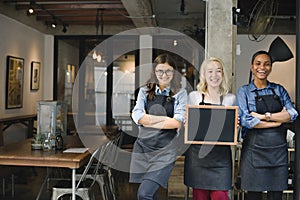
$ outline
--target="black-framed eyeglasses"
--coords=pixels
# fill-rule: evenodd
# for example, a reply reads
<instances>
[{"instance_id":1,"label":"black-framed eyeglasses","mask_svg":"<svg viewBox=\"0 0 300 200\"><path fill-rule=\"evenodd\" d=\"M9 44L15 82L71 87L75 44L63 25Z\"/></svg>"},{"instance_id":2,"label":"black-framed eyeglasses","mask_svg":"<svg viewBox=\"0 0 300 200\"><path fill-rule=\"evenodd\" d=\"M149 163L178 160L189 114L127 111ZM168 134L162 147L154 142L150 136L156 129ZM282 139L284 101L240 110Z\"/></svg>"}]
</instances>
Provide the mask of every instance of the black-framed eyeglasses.
<instances>
[{"instance_id":1,"label":"black-framed eyeglasses","mask_svg":"<svg viewBox=\"0 0 300 200\"><path fill-rule=\"evenodd\" d=\"M169 70L155 70L156 75L160 76L164 76L163 75L165 72L166 76L170 76L173 75L173 70L167 69Z\"/></svg>"}]
</instances>

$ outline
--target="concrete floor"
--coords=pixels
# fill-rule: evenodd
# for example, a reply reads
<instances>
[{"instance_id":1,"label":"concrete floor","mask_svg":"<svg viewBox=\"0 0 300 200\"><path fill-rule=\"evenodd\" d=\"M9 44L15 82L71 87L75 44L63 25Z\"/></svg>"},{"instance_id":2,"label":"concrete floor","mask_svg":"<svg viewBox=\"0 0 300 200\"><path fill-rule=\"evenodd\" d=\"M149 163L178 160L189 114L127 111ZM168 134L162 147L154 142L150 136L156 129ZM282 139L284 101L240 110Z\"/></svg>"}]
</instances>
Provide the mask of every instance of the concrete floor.
<instances>
[{"instance_id":1,"label":"concrete floor","mask_svg":"<svg viewBox=\"0 0 300 200\"><path fill-rule=\"evenodd\" d=\"M47 168L37 167L22 167L0 166L0 199L11 200L34 200L37 196L47 173ZM117 190L117 200L136 200L136 194L138 186L137 184L128 183L128 173L120 172L116 171L112 171L113 175L115 179L115 183ZM71 170L67 169L59 169L55 168L57 169L52 169L51 177L71 177ZM166 189L160 188L158 194L158 200L184 200L184 197L168 197L168 193ZM41 194L40 200L50 200L52 193L50 189L52 185L57 183L53 180L49 182L49 188L47 188L47 183ZM101 194L99 189L97 185L93 189L97 200L102 200ZM288 199L284 194L283 200L292 200L294 195L290 194ZM12 188L12 182L14 182L14 188ZM263 200L266 200L265 196Z\"/></svg>"},{"instance_id":2,"label":"concrete floor","mask_svg":"<svg viewBox=\"0 0 300 200\"><path fill-rule=\"evenodd\" d=\"M36 199L45 177L47 173L47 169L40 167L22 167L0 166L0 176L1 180L0 187L0 199L11 200L32 200ZM116 182L118 200L136 200L136 193L138 186L137 184L132 184L128 183L128 173L118 172L113 172ZM52 177L71 177L71 170L65 169L52 169ZM182 200L185 198L167 197L167 190L160 187L158 198L160 200ZM47 188L47 183L44 189L41 194L40 200L47 200L51 199L52 190ZM94 191L96 195L96 200L102 200L101 194L99 191L98 187L94 187ZM49 182L50 188L52 184L56 184L54 180ZM12 180L14 183L14 188L12 188Z\"/></svg>"}]
</instances>

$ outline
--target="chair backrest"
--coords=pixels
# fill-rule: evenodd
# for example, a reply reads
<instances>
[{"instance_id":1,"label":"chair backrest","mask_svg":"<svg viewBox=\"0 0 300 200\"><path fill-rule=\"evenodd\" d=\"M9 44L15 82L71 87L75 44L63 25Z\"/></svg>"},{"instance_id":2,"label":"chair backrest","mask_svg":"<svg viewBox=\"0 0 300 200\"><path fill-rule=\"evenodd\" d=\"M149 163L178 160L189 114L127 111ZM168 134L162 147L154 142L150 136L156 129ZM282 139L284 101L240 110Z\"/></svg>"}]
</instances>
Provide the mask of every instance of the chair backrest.
<instances>
[{"instance_id":1,"label":"chair backrest","mask_svg":"<svg viewBox=\"0 0 300 200\"><path fill-rule=\"evenodd\" d=\"M101 158L104 164L108 166L113 166L116 162L117 158L118 160L118 155L122 141L121 134L121 132L119 132L115 137L113 140L111 140L106 144L104 153Z\"/></svg>"},{"instance_id":2,"label":"chair backrest","mask_svg":"<svg viewBox=\"0 0 300 200\"><path fill-rule=\"evenodd\" d=\"M114 140L109 140L97 148L92 154L89 160L89 161L85 167L85 169L82 174L76 186L76 189L78 189L82 181L85 180L86 176L88 173L92 165L95 163L95 167L93 170L93 175L96 176L99 170L103 165L102 161L107 152L107 151L111 145L113 145ZM91 186L95 183L95 179L93 179Z\"/></svg>"}]
</instances>

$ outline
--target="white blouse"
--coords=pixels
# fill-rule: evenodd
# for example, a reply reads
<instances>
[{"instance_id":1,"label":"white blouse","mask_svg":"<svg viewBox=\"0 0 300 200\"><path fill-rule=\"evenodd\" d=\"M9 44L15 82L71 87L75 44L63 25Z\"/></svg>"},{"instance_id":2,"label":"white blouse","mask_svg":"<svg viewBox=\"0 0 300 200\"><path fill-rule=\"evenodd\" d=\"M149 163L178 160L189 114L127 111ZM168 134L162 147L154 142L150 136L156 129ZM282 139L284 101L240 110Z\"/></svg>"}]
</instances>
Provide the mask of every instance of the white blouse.
<instances>
[{"instance_id":1,"label":"white blouse","mask_svg":"<svg viewBox=\"0 0 300 200\"><path fill-rule=\"evenodd\" d=\"M189 93L188 100L188 104L193 105L199 105L200 102L202 102L202 93L201 95L199 91L193 91ZM234 94L230 93L226 94L223 98L222 105L227 106L231 106L235 105L236 97Z\"/></svg>"}]
</instances>

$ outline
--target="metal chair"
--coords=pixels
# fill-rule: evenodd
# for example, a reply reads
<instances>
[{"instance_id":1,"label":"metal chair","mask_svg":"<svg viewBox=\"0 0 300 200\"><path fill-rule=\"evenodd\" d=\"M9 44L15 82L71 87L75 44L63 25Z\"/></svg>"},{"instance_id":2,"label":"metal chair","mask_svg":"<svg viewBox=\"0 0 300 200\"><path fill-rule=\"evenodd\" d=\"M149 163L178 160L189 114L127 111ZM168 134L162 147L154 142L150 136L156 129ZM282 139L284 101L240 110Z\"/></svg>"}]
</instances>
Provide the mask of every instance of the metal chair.
<instances>
[{"instance_id":1,"label":"metal chair","mask_svg":"<svg viewBox=\"0 0 300 200\"><path fill-rule=\"evenodd\" d=\"M115 200L117 199L116 194L116 190L114 182L114 179L112 175L110 167L104 164L103 162L113 162L115 158L109 154L102 153L104 154L101 155L101 159L103 159L101 163L101 168L92 165L89 169L94 168L98 169L97 173L87 173L85 178L92 179L98 184L102 197L103 200ZM110 154L113 151L117 151L115 144L115 142L118 142L119 138L119 137L114 140L109 142L105 145L104 150L106 153L109 149ZM82 175L80 174L75 175L79 179ZM109 157L110 161L107 161L107 157ZM112 153L115 155L115 152ZM92 170L93 171L96 169Z\"/></svg>"},{"instance_id":2,"label":"metal chair","mask_svg":"<svg viewBox=\"0 0 300 200\"><path fill-rule=\"evenodd\" d=\"M76 176L77 182L75 190L76 190L76 195L85 200L90 200L95 199L94 195L92 191L93 186L96 181L99 185L103 200L107 200L108 199L107 195L109 186L108 177L108 172L103 167L101 161L108 148L113 141L109 141L100 147L94 151L91 157L82 174ZM52 189L52 200L58 200L59 198L72 193L71 180L64 180L58 182Z\"/></svg>"},{"instance_id":3,"label":"metal chair","mask_svg":"<svg viewBox=\"0 0 300 200\"><path fill-rule=\"evenodd\" d=\"M102 199L105 200L116 200L116 196L115 191L114 181L109 167L105 166L102 167L104 168L99 169L99 172L94 176L91 174L87 174L86 177L88 179L93 179L98 185L101 192ZM82 175L78 174L80 175L76 175L76 178L78 178Z\"/></svg>"}]
</instances>

